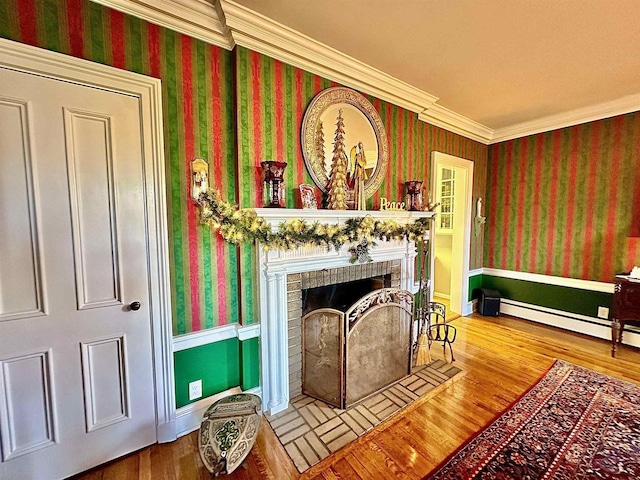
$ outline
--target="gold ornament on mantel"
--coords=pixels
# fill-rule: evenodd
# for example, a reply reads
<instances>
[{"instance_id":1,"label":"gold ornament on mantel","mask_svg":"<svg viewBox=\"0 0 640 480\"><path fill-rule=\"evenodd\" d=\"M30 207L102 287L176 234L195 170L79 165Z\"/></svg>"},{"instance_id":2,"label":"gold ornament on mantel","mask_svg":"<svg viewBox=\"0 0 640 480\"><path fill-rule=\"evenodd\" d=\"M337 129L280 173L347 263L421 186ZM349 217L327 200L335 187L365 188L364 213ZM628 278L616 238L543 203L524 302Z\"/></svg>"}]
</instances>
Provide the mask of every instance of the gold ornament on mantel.
<instances>
[{"instance_id":1,"label":"gold ornament on mantel","mask_svg":"<svg viewBox=\"0 0 640 480\"><path fill-rule=\"evenodd\" d=\"M329 195L327 207L334 210L347 210L347 166L348 160L345 150L344 137L345 133L342 112L342 108L338 112L334 141L333 156L328 188L328 195Z\"/></svg>"}]
</instances>

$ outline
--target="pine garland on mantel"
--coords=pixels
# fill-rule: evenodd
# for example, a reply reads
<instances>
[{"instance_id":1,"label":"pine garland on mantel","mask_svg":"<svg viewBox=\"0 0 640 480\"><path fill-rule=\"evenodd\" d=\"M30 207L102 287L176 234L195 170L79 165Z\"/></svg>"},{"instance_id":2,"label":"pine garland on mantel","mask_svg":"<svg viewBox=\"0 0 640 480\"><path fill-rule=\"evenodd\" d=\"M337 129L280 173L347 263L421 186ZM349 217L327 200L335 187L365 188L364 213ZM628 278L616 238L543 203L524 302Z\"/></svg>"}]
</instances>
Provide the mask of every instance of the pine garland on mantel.
<instances>
[{"instance_id":1,"label":"pine garland on mantel","mask_svg":"<svg viewBox=\"0 0 640 480\"><path fill-rule=\"evenodd\" d=\"M413 241L422 237L429 231L431 218L419 218L410 223L401 224L392 220L377 220L369 216L347 219L343 225L325 224L318 222L309 223L303 219L289 219L280 224L277 231L273 231L269 222L257 215L254 209L239 209L234 205L223 200L220 194L216 191L210 189L200 195L198 202L200 209L200 221L216 229L225 240L234 244L259 241L265 250L274 249L287 250L305 246L320 246L339 250L344 244L359 243L364 239L370 242L374 240L398 240L407 239Z\"/></svg>"}]
</instances>

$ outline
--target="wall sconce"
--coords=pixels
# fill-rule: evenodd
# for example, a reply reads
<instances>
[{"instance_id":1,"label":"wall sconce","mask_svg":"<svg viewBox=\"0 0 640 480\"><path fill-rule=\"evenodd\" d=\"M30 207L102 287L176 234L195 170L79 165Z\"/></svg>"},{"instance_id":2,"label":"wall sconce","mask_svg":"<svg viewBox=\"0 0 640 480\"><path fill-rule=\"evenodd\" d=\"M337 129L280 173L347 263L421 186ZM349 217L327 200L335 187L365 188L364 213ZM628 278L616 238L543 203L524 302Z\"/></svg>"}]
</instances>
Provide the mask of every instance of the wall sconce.
<instances>
[{"instance_id":1,"label":"wall sconce","mask_svg":"<svg viewBox=\"0 0 640 480\"><path fill-rule=\"evenodd\" d=\"M478 197L476 204L475 220L474 224L475 228L474 233L476 237L480 235L480 231L481 227L486 221L486 217L482 216L482 198Z\"/></svg>"},{"instance_id":2,"label":"wall sconce","mask_svg":"<svg viewBox=\"0 0 640 480\"><path fill-rule=\"evenodd\" d=\"M207 191L209 188L209 165L205 159L201 158L195 158L191 163L191 196L193 200L198 201L200 194Z\"/></svg>"}]
</instances>

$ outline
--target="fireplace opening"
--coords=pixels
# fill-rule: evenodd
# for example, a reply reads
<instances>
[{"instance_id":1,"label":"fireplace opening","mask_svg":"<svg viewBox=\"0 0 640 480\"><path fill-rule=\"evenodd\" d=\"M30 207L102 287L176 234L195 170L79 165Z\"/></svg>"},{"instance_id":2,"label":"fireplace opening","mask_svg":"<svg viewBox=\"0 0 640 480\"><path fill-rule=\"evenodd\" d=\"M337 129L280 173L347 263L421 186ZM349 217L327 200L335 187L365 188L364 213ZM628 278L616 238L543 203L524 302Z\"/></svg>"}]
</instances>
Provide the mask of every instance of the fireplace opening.
<instances>
[{"instance_id":1,"label":"fireplace opening","mask_svg":"<svg viewBox=\"0 0 640 480\"><path fill-rule=\"evenodd\" d=\"M306 289L302 290L302 317L314 310L322 308L332 308L345 313L354 303L367 294L373 291L391 287L391 273L358 280Z\"/></svg>"},{"instance_id":2,"label":"fireplace opening","mask_svg":"<svg viewBox=\"0 0 640 480\"><path fill-rule=\"evenodd\" d=\"M302 317L318 309L331 308L342 314L352 305L370 292L383 288L401 288L402 261L398 259L384 261L351 265L291 274L287 274L288 361L289 373L289 399L302 393Z\"/></svg>"},{"instance_id":3,"label":"fireplace opening","mask_svg":"<svg viewBox=\"0 0 640 480\"><path fill-rule=\"evenodd\" d=\"M343 311L328 307L315 308L302 317L302 392L340 409L348 408L374 395L383 389L407 377L411 372L411 344L413 328L413 296L410 292L396 288L382 288L367 293ZM342 285L342 290L351 290L350 286Z\"/></svg>"}]
</instances>

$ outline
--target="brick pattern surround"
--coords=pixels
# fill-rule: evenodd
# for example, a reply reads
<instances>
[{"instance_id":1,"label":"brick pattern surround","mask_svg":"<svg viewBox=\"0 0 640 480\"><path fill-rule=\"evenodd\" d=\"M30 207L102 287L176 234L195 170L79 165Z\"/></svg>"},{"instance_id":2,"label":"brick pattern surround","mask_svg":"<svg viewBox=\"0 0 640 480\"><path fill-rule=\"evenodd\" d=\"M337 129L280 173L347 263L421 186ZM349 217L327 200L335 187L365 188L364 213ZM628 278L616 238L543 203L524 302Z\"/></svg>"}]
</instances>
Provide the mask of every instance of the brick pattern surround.
<instances>
[{"instance_id":1,"label":"brick pattern surround","mask_svg":"<svg viewBox=\"0 0 640 480\"><path fill-rule=\"evenodd\" d=\"M379 276L391 274L391 287L400 289L401 271L401 260L396 260L387 261L341 267L309 272L287 274L288 343L289 369L289 392L291 398L302 393L302 338L301 334L302 300L302 291L311 288L321 287Z\"/></svg>"},{"instance_id":2,"label":"brick pattern surround","mask_svg":"<svg viewBox=\"0 0 640 480\"><path fill-rule=\"evenodd\" d=\"M287 409L273 416L267 414L266 417L278 438L293 461L297 469L302 472L375 427L395 413L406 407L420 396L433 394L439 387L462 370L439 359L429 365L414 367L411 375L374 396L346 410L336 409L316 399L303 395L293 397Z\"/></svg>"}]
</instances>

